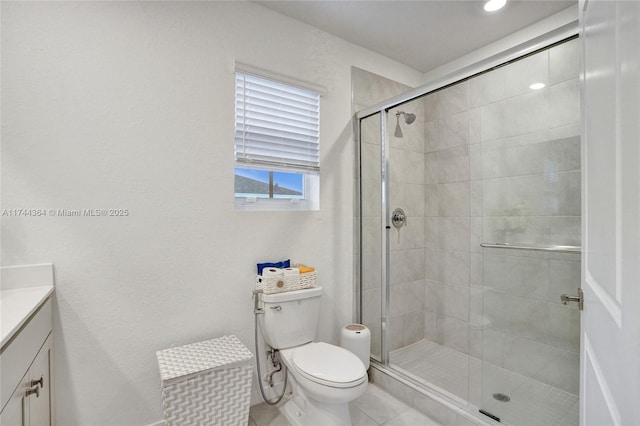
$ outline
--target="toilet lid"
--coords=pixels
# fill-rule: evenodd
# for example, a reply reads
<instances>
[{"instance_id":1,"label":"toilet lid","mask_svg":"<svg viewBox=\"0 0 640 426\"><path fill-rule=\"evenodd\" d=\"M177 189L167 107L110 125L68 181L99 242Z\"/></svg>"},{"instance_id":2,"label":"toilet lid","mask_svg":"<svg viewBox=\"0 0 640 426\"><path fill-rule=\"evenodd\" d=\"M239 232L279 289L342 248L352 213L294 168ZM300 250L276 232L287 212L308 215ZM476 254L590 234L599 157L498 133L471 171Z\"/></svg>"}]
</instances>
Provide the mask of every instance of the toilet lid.
<instances>
[{"instance_id":1,"label":"toilet lid","mask_svg":"<svg viewBox=\"0 0 640 426\"><path fill-rule=\"evenodd\" d=\"M339 387L348 387L355 386L366 380L366 370L361 360L351 352L343 348L321 342L308 344L296 349L292 356L292 362L294 366L299 373L312 381L330 386Z\"/></svg>"}]
</instances>

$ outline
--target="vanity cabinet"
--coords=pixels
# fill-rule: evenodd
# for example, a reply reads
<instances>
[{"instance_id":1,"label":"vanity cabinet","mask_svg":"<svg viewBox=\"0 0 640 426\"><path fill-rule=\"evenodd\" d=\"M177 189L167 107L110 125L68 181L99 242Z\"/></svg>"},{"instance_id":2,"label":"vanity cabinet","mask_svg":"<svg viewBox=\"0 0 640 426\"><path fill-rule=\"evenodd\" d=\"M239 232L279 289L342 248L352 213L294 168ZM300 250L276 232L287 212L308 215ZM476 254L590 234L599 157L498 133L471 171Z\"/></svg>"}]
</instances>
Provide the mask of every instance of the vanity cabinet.
<instances>
[{"instance_id":1,"label":"vanity cabinet","mask_svg":"<svg viewBox=\"0 0 640 426\"><path fill-rule=\"evenodd\" d=\"M52 318L51 303L50 298L36 311L20 330L2 349L0 356L1 390L0 395L2 406L0 414L0 426L51 426L51 342Z\"/></svg>"}]
</instances>

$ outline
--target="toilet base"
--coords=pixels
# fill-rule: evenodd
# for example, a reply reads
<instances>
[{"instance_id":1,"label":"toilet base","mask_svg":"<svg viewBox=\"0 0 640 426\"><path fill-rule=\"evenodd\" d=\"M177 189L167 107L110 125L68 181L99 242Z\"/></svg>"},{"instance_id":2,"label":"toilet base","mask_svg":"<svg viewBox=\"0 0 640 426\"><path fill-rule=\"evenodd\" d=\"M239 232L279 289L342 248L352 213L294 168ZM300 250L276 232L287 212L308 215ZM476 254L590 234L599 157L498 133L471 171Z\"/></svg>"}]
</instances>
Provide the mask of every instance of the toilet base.
<instances>
[{"instance_id":1,"label":"toilet base","mask_svg":"<svg viewBox=\"0 0 640 426\"><path fill-rule=\"evenodd\" d=\"M293 396L280 410L293 426L351 426L351 421L348 403L340 404L325 404L315 401L305 400L299 397Z\"/></svg>"}]
</instances>

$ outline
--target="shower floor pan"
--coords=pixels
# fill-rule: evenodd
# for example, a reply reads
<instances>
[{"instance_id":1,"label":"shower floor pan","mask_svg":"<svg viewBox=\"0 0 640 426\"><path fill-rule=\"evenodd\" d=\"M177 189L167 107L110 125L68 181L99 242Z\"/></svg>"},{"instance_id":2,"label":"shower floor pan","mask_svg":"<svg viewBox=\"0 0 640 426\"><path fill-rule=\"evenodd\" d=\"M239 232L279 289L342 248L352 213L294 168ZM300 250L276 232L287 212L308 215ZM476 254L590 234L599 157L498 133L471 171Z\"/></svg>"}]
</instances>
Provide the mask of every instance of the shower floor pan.
<instances>
[{"instance_id":1,"label":"shower floor pan","mask_svg":"<svg viewBox=\"0 0 640 426\"><path fill-rule=\"evenodd\" d=\"M419 382L429 383L470 403L500 418L502 423L517 426L536 426L543 425L578 426L578 396L537 381L491 364L485 364L483 369L482 361L455 350L425 339L403 348L390 352L390 365ZM504 401L504 396L508 396L509 402Z\"/></svg>"}]
</instances>

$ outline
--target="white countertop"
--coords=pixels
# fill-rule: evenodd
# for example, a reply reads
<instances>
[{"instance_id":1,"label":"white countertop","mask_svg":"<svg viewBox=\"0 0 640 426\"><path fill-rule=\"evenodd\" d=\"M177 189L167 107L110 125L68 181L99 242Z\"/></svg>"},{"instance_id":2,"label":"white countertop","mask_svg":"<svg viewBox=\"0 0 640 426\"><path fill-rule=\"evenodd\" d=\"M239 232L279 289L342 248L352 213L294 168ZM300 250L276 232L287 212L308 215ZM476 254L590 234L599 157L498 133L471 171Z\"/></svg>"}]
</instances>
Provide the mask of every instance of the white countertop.
<instances>
[{"instance_id":1,"label":"white countertop","mask_svg":"<svg viewBox=\"0 0 640 426\"><path fill-rule=\"evenodd\" d=\"M22 288L10 289L0 291L0 348L4 346L40 306L50 297L54 290L54 285L45 285Z\"/></svg>"}]
</instances>

